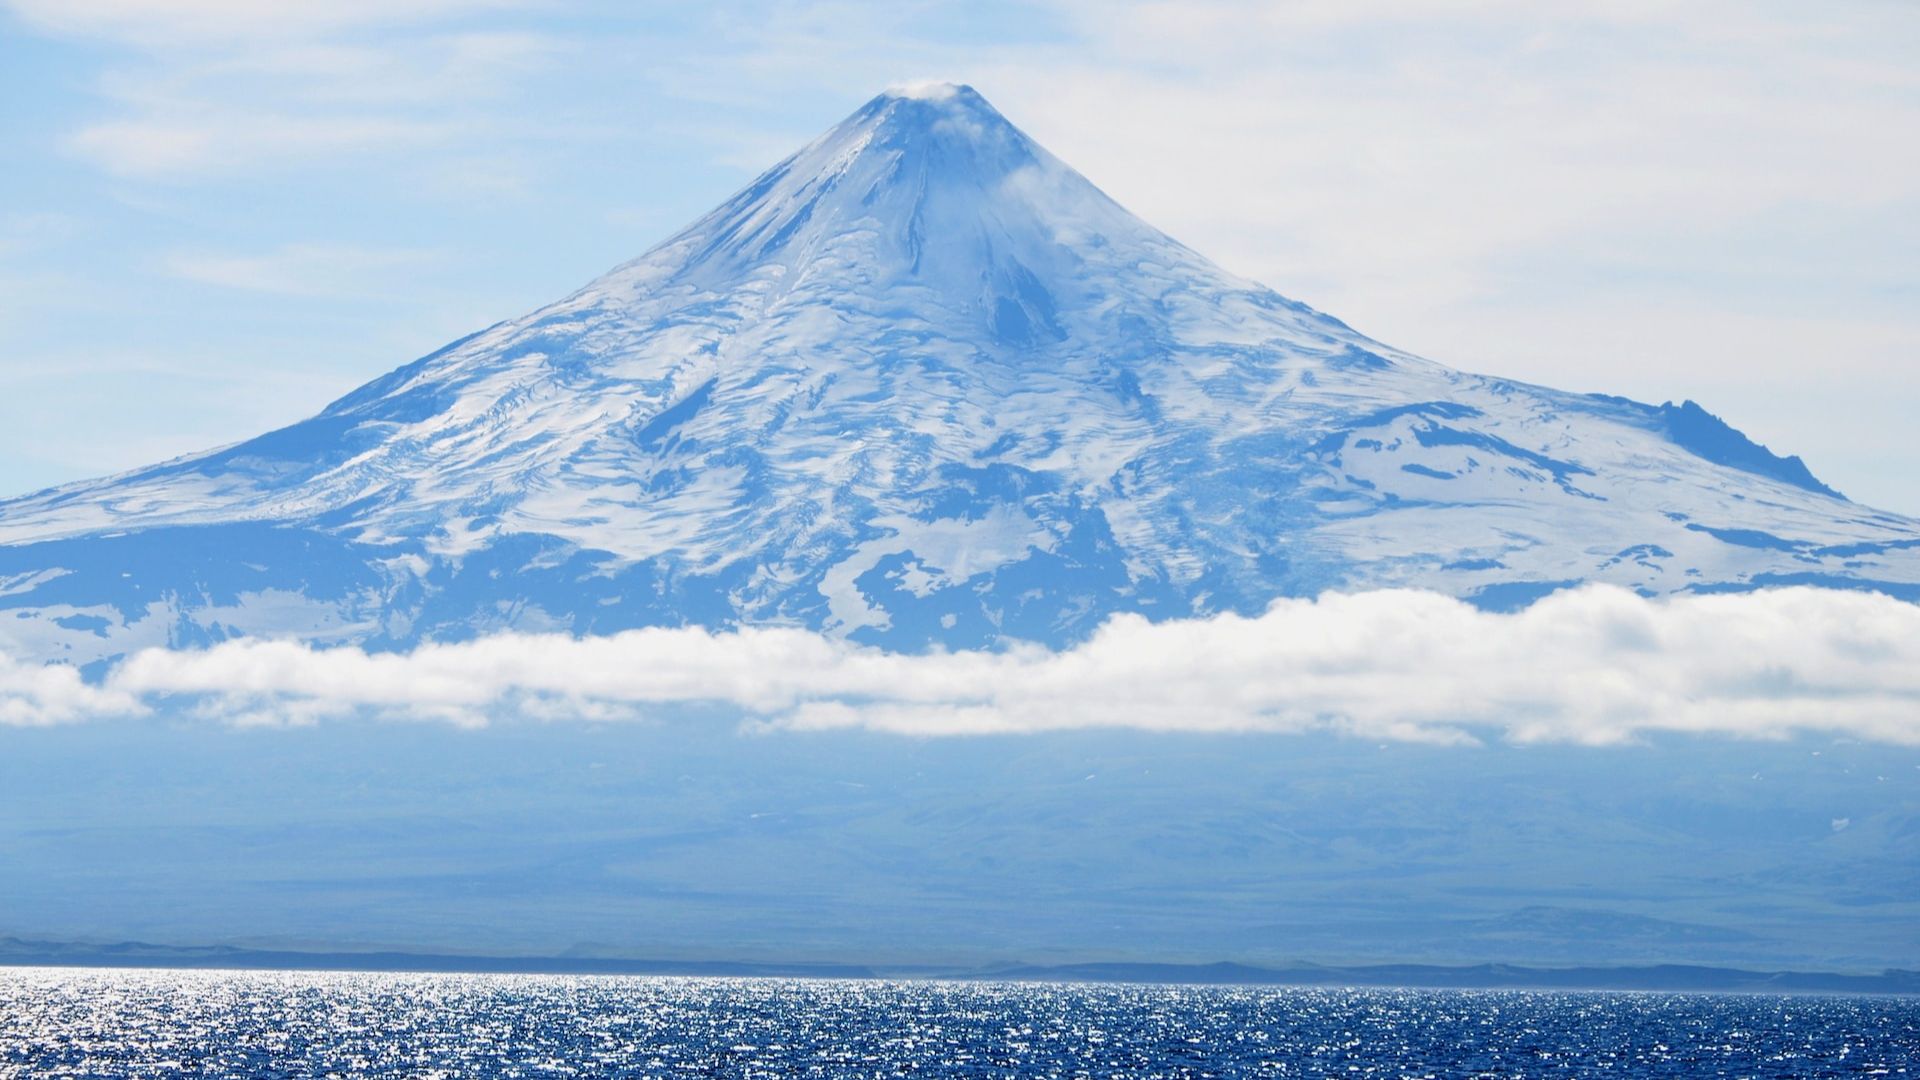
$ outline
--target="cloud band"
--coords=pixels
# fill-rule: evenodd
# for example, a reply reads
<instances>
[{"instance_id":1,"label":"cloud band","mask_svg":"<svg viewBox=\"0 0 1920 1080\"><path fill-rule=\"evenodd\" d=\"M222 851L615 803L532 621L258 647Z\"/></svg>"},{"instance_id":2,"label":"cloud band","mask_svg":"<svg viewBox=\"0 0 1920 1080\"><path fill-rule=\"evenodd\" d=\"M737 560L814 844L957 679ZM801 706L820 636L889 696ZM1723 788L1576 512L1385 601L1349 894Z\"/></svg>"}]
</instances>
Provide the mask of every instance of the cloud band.
<instances>
[{"instance_id":1,"label":"cloud band","mask_svg":"<svg viewBox=\"0 0 1920 1080\"><path fill-rule=\"evenodd\" d=\"M1428 591L1379 591L1279 601L1265 614L1150 623L1137 615L1114 618L1084 644L1060 652L1022 645L1000 651L897 655L794 628L648 629L595 638L510 634L392 654L246 639L196 651L148 650L131 655L94 683L63 666L36 666L0 657L0 724L51 724L180 709L236 724L299 723L360 714L476 725L513 717L600 721L642 717L668 706L712 704L736 710L751 728L802 731L864 729L913 736L961 736L1113 727L1176 732L1342 731L1369 738L1469 743L1484 737L1610 745L1661 732L1769 738L1813 731L1886 743L1920 744L1920 606L1875 594L1802 588L1650 600L1614 587L1594 586L1552 595L1519 612L1498 615Z\"/></svg>"}]
</instances>

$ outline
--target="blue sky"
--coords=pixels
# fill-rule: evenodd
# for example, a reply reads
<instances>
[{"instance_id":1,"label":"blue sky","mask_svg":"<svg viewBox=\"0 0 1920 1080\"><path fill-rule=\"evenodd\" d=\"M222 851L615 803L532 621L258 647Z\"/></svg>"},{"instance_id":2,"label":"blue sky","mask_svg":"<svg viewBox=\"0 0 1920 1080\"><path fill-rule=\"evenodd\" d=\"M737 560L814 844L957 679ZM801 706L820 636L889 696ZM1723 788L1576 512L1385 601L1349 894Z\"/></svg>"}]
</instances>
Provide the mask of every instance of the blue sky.
<instances>
[{"instance_id":1,"label":"blue sky","mask_svg":"<svg viewBox=\"0 0 1920 1080\"><path fill-rule=\"evenodd\" d=\"M924 76L970 81L1027 130L1138 213L1217 260L1394 344L1461 367L1577 389L1700 401L1859 500L1920 513L1910 418L1920 406L1920 178L1920 6L1883 0L1818 5L1480 2L723 4L681 8L431 0L242 3L237 0L5 0L0 9L0 278L0 491L23 491L233 440L297 419L360 382L469 331L555 298L660 239L889 83Z\"/></svg>"}]
</instances>

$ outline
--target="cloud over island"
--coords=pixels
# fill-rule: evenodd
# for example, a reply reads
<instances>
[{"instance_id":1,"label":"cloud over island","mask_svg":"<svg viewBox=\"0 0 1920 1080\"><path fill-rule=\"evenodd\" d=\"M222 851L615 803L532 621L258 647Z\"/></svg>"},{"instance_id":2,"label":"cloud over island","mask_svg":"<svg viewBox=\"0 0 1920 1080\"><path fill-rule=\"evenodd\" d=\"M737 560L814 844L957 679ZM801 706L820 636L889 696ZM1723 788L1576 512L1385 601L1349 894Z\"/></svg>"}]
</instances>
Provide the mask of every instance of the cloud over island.
<instances>
[{"instance_id":1,"label":"cloud over island","mask_svg":"<svg viewBox=\"0 0 1920 1080\"><path fill-rule=\"evenodd\" d=\"M144 649L90 681L71 667L33 665L0 657L0 724L54 724L167 712L240 725L307 723L358 716L479 726L514 719L550 722L638 720L676 706L704 705L733 710L749 730L863 729L912 736L1010 735L1092 728L1221 733L1335 730L1366 738L1464 743L1485 740L1616 744L1663 732L1753 738L1819 733L1885 743L1920 745L1920 606L1878 594L1801 588L1649 599L1612 586L1592 586L1552 595L1517 613L1490 613L1439 593L1387 590L1281 601L1257 618L1232 615L1151 623L1137 616L1118 616L1079 646L1059 651L1024 645L994 652L895 654L795 628L654 628L601 637L507 634L392 653L249 639L198 650Z\"/></svg>"}]
</instances>

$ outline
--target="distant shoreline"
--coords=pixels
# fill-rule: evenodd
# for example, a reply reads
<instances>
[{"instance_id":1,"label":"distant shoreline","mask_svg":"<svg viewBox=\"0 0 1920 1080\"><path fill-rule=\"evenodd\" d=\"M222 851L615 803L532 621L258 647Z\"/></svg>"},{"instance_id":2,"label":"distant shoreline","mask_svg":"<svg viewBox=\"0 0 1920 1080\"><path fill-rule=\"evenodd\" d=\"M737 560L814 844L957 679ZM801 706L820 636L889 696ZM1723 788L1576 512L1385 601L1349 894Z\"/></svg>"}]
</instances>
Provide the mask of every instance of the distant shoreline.
<instances>
[{"instance_id":1,"label":"distant shoreline","mask_svg":"<svg viewBox=\"0 0 1920 1080\"><path fill-rule=\"evenodd\" d=\"M1270 967L1224 962L1204 964L1106 962L1056 965L1009 964L984 966L888 965L669 960L548 956L475 956L394 951L342 952L249 949L225 946L179 947L132 942L104 945L35 941L0 936L0 967L63 967L81 969L231 970L448 974L516 974L988 981L1349 988L1574 990L1752 993L1826 993L1920 996L1920 972L1892 968L1877 974L1754 970L1686 964L1556 967L1492 964L1467 965L1387 964L1334 966L1310 964Z\"/></svg>"}]
</instances>

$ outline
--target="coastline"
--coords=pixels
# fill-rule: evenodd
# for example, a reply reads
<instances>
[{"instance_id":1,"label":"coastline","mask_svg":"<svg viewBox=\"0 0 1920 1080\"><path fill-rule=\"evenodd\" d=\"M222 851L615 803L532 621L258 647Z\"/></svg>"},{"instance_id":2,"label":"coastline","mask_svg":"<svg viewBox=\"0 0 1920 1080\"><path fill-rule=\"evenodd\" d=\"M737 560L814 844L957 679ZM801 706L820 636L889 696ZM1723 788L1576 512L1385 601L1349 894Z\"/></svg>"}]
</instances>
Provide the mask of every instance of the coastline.
<instances>
[{"instance_id":1,"label":"coastline","mask_svg":"<svg viewBox=\"0 0 1920 1080\"><path fill-rule=\"evenodd\" d=\"M981 966L782 962L550 956L487 956L398 951L341 952L253 949L228 946L181 947L129 942L100 945L0 937L0 968L27 968L287 971L446 974L493 974L919 980L1403 989L1850 994L1920 996L1920 971L1889 969L1877 973L1764 970L1674 963L1642 965L1550 967L1497 963L1466 965L1402 964L1322 965L1307 962L1271 967L1225 961L1210 963L1095 962L1052 965L1014 963Z\"/></svg>"}]
</instances>

